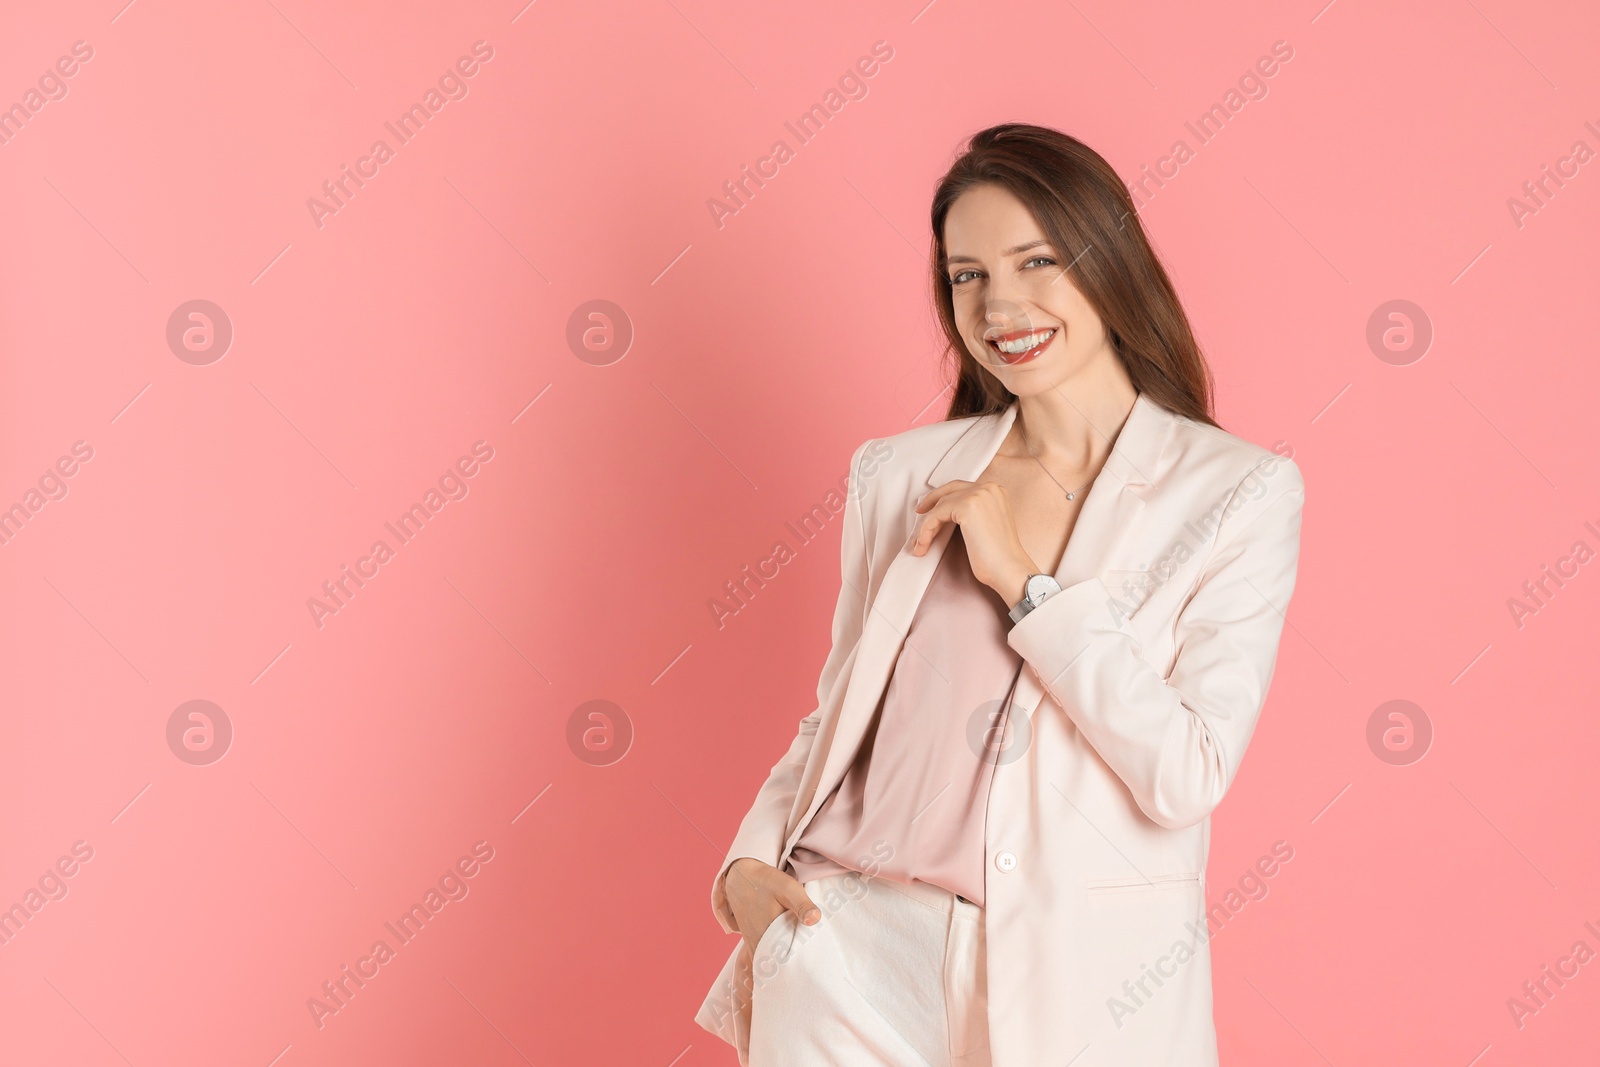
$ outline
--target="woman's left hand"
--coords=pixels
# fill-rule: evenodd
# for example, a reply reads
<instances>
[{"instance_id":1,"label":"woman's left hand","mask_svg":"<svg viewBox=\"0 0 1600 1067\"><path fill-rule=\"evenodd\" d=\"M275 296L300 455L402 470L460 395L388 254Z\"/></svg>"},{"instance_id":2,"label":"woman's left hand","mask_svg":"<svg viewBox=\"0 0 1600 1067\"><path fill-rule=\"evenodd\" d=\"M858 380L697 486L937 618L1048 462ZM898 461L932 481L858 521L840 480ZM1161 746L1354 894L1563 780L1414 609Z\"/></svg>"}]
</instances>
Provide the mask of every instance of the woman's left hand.
<instances>
[{"instance_id":1,"label":"woman's left hand","mask_svg":"<svg viewBox=\"0 0 1600 1067\"><path fill-rule=\"evenodd\" d=\"M1041 572L1020 542L1006 489L1000 483L953 480L933 489L916 505L915 512L926 514L911 545L913 555L922 556L947 521L960 526L972 572L980 582L996 591L1009 608L1023 598L1027 576Z\"/></svg>"}]
</instances>

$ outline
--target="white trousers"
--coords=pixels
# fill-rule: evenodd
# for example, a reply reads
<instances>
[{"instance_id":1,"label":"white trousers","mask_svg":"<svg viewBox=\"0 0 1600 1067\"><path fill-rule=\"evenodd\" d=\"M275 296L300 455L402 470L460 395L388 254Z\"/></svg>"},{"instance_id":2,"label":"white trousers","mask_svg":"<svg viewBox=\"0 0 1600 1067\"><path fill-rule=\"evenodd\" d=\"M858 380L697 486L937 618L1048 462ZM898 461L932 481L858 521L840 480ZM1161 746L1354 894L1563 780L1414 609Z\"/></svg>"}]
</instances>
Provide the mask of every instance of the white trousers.
<instances>
[{"instance_id":1,"label":"white trousers","mask_svg":"<svg viewBox=\"0 0 1600 1067\"><path fill-rule=\"evenodd\" d=\"M780 913L761 936L753 954L749 1067L814 1067L819 1064L859 1067L989 1067L983 908L934 885L896 883L850 871L803 883L822 915L814 926L801 925L790 910Z\"/></svg>"}]
</instances>

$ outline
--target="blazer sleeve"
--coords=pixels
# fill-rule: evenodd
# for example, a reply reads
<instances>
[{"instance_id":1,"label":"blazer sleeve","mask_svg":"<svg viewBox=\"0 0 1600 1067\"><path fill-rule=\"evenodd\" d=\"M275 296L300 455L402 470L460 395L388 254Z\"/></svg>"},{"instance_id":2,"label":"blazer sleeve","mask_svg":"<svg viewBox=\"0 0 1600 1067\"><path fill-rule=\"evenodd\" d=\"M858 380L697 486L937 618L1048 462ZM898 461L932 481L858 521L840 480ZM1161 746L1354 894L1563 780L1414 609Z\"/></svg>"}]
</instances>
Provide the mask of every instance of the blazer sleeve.
<instances>
[{"instance_id":1,"label":"blazer sleeve","mask_svg":"<svg viewBox=\"0 0 1600 1067\"><path fill-rule=\"evenodd\" d=\"M861 461L874 439L860 444L852 456L841 531L841 584L832 623L832 647L824 663L818 683L816 708L799 722L797 734L758 791L712 884L712 908L724 932L737 932L736 922L727 902L724 881L728 867L739 858L752 857L774 866L779 862L788 828L788 821L821 718L821 710L847 663L853 659L863 628L868 585L867 534L862 496L866 484L861 477Z\"/></svg>"},{"instance_id":2,"label":"blazer sleeve","mask_svg":"<svg viewBox=\"0 0 1600 1067\"><path fill-rule=\"evenodd\" d=\"M1274 669L1284 618L1296 581L1304 488L1302 476L1292 460L1274 455L1258 464L1235 488L1197 586L1175 620L1176 663L1166 678L1140 654L1140 640L1099 576L1077 583L1053 595L1008 631L1008 644L1034 669L1048 693L1064 708L1084 737L1127 786L1140 809L1159 826L1176 829L1200 823L1220 803L1236 773L1266 697Z\"/></svg>"}]
</instances>

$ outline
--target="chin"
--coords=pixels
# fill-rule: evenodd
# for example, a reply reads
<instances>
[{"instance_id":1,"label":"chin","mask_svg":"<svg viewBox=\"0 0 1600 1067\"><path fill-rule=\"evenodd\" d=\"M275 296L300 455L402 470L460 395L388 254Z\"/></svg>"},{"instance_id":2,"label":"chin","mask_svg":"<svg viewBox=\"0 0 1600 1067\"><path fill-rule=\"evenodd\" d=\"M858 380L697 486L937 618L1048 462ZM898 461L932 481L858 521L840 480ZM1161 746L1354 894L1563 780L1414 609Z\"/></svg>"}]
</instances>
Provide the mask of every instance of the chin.
<instances>
[{"instance_id":1,"label":"chin","mask_svg":"<svg viewBox=\"0 0 1600 1067\"><path fill-rule=\"evenodd\" d=\"M1021 368L1011 371L1003 377L996 375L1001 385L1018 397L1041 395L1056 389L1071 378L1049 368L1040 367L1035 370L1025 372Z\"/></svg>"}]
</instances>

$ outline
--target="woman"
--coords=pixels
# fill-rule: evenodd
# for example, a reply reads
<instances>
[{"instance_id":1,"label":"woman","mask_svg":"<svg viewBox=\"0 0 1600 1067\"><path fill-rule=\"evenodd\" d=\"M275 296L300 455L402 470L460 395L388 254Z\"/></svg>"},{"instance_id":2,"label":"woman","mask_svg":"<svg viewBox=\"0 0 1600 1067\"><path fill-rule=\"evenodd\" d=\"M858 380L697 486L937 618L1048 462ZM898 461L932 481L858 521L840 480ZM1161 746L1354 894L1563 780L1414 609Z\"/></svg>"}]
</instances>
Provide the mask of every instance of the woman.
<instances>
[{"instance_id":1,"label":"woman","mask_svg":"<svg viewBox=\"0 0 1600 1067\"><path fill-rule=\"evenodd\" d=\"M1210 814L1233 780L1268 690L1297 568L1303 481L1293 461L1222 431L1212 418L1210 376L1173 289L1114 170L1090 148L1054 130L1011 123L980 132L937 187L932 210L934 295L957 368L947 419L861 445L853 455L842 536L843 578L816 707L757 795L713 884L712 908L724 930L742 935L696 1020L737 1047L741 1064L1215 1065L1204 890Z\"/></svg>"}]
</instances>

